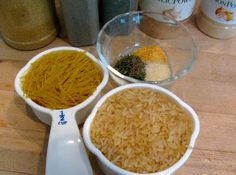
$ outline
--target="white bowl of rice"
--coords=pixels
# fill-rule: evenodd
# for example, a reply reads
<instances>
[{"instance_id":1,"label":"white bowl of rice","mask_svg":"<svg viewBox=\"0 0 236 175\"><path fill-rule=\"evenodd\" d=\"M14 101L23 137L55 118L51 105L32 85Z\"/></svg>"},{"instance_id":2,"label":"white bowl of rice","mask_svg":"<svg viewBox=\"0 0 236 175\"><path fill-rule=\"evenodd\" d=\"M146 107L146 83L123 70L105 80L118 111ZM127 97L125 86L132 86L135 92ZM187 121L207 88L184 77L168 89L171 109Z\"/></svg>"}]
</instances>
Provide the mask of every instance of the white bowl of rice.
<instances>
[{"instance_id":1,"label":"white bowl of rice","mask_svg":"<svg viewBox=\"0 0 236 175\"><path fill-rule=\"evenodd\" d=\"M143 174L154 175L171 175L185 163L189 157L192 151L200 129L199 119L197 115L191 107L170 91L155 85L143 83L135 83L118 87L112 90L103 96L96 105L84 124L83 131L84 142L87 147L97 158L100 166L106 175L139 175Z\"/></svg>"}]
</instances>

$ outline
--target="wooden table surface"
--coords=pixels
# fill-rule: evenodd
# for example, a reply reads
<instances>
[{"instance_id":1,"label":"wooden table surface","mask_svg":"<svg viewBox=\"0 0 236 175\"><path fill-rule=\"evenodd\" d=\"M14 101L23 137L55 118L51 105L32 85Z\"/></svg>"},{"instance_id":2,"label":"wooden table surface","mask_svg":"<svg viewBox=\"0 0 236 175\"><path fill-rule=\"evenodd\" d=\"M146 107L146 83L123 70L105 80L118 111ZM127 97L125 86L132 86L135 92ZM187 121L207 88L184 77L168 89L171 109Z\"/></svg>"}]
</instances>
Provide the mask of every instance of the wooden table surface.
<instances>
[{"instance_id":1,"label":"wooden table surface","mask_svg":"<svg viewBox=\"0 0 236 175\"><path fill-rule=\"evenodd\" d=\"M174 85L171 90L195 109L200 117L201 129L196 146L190 158L184 166L175 173L177 175L236 175L236 39L226 40L218 40L208 37L199 31L195 24L193 18L183 24L190 30L198 45L199 51L197 59L192 71ZM66 42L58 38L47 47L33 51L18 51L9 47L0 39L0 175L43 175L45 168L45 161L49 132L50 128L39 121L22 99L17 96L14 89L14 81L16 74L32 56L48 48L68 45ZM104 175L98 167L93 157L91 158L94 169L95 175ZM94 46L84 48L97 55L96 51ZM104 92L116 86L111 81Z\"/></svg>"}]
</instances>

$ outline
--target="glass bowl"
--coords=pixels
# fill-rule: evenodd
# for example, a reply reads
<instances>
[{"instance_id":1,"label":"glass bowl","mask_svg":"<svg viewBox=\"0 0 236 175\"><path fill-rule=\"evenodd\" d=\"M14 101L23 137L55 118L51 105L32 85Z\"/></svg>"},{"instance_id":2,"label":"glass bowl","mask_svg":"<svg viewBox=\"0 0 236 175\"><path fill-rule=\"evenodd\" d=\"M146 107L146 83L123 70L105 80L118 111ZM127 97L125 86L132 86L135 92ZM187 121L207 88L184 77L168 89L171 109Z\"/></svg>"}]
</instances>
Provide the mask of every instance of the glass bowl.
<instances>
[{"instance_id":1,"label":"glass bowl","mask_svg":"<svg viewBox=\"0 0 236 175\"><path fill-rule=\"evenodd\" d=\"M119 85L125 85L123 84L142 82L160 85L160 86L168 88L178 79L187 74L191 69L196 59L197 47L191 35L185 27L179 22L166 15L152 12L144 12L136 11L118 15L104 25L99 33L96 48L102 63L106 65L113 80ZM170 72L168 76L164 79L156 81L151 81L139 80L122 74L113 67L119 59L124 55L131 54L136 50L145 46L159 46L164 52L167 58L167 62Z\"/></svg>"}]
</instances>

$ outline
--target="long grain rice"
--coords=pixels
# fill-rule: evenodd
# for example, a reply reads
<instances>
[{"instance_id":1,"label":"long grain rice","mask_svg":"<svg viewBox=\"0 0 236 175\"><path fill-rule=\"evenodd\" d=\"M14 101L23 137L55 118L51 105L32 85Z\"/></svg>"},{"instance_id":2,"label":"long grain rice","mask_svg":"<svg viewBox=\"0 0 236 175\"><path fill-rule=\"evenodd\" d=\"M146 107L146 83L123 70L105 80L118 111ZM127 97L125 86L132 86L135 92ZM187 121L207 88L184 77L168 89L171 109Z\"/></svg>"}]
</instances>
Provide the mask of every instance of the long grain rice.
<instances>
[{"instance_id":1,"label":"long grain rice","mask_svg":"<svg viewBox=\"0 0 236 175\"><path fill-rule=\"evenodd\" d=\"M175 102L165 95L150 89L136 88L122 91L112 96L105 101L98 111L91 126L90 135L93 143L104 155L108 159L116 165L128 171L140 173L152 173L161 171L171 166L181 158L185 152L189 144L193 128L193 121L183 109Z\"/></svg>"}]
</instances>

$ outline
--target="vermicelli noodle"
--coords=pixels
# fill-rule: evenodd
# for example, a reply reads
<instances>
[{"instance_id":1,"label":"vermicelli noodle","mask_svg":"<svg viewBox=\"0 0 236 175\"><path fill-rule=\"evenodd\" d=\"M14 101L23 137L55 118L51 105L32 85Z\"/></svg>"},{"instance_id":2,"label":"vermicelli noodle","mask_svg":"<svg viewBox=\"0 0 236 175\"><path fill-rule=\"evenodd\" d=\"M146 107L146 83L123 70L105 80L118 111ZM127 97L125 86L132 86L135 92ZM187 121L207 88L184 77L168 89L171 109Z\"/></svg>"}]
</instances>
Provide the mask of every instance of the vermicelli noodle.
<instances>
[{"instance_id":1,"label":"vermicelli noodle","mask_svg":"<svg viewBox=\"0 0 236 175\"><path fill-rule=\"evenodd\" d=\"M71 107L76 105L82 102L92 95L95 90L102 80L102 74L100 69L95 62L90 59L84 52L69 50L63 51L55 51L47 54L43 56L32 64L28 71L26 73L21 79L22 89L26 97L31 98L35 102L40 105L52 109L63 109Z\"/></svg>"}]
</instances>

